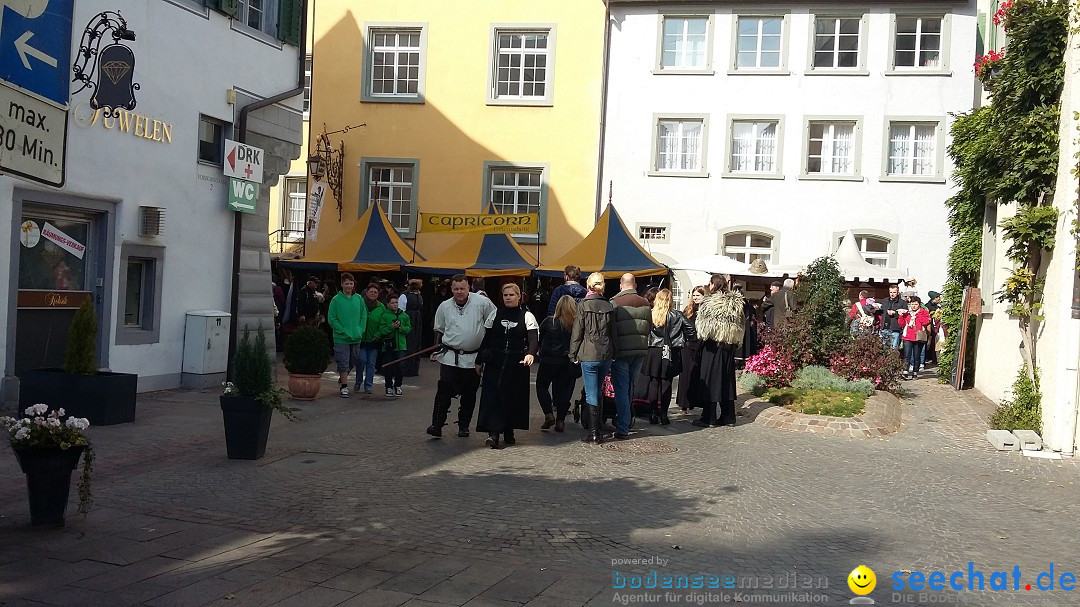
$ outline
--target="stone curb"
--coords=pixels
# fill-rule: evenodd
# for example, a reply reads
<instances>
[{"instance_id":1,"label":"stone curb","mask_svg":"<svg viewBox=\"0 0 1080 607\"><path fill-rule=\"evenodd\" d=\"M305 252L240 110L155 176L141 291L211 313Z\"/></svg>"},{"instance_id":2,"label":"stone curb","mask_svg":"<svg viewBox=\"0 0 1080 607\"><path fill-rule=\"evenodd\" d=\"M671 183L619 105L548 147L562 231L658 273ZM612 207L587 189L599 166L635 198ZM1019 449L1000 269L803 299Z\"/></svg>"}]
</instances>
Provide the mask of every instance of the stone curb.
<instances>
[{"instance_id":1,"label":"stone curb","mask_svg":"<svg viewBox=\"0 0 1080 607\"><path fill-rule=\"evenodd\" d=\"M760 399L752 397L746 401L743 408L749 408L752 423L785 431L804 432L826 436L843 436L853 438L876 438L897 432L901 425L901 402L895 395L882 391L878 391L866 400L866 409L863 414L850 418L846 418L798 413Z\"/></svg>"}]
</instances>

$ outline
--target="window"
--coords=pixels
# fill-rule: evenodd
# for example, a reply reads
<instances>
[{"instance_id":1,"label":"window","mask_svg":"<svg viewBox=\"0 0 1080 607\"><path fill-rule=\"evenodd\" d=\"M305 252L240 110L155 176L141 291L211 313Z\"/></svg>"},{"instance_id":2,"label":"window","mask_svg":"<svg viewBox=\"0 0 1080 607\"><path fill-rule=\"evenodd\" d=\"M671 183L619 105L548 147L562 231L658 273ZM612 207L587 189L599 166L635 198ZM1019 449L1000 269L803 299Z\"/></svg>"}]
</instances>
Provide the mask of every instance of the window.
<instances>
[{"instance_id":1,"label":"window","mask_svg":"<svg viewBox=\"0 0 1080 607\"><path fill-rule=\"evenodd\" d=\"M659 66L661 71L695 71L708 70L711 64L710 41L711 18L707 16L689 16L667 15L662 18L661 44Z\"/></svg>"},{"instance_id":2,"label":"window","mask_svg":"<svg viewBox=\"0 0 1080 607\"><path fill-rule=\"evenodd\" d=\"M307 55L305 61L305 79L303 99L303 110L304 118L308 119L310 114L312 83L312 71L313 63L311 55Z\"/></svg>"},{"instance_id":3,"label":"window","mask_svg":"<svg viewBox=\"0 0 1080 607\"><path fill-rule=\"evenodd\" d=\"M767 69L778 70L783 67L783 18L778 16L770 17L754 17L740 16L737 18L736 55L735 69L740 70Z\"/></svg>"},{"instance_id":4,"label":"window","mask_svg":"<svg viewBox=\"0 0 1080 607\"><path fill-rule=\"evenodd\" d=\"M900 175L909 176L937 177L936 161L937 123L918 123L892 122L889 128L888 153L886 174L896 176Z\"/></svg>"},{"instance_id":5,"label":"window","mask_svg":"<svg viewBox=\"0 0 1080 607\"><path fill-rule=\"evenodd\" d=\"M165 256L165 247L123 243L121 247L120 273L118 286L122 299L117 307L116 338L117 345L130 345L158 343L160 334L161 302Z\"/></svg>"},{"instance_id":6,"label":"window","mask_svg":"<svg viewBox=\"0 0 1080 607\"><path fill-rule=\"evenodd\" d=\"M942 69L945 65L943 57L945 20L940 16L927 17L919 16L897 15L895 19L893 66L895 70Z\"/></svg>"},{"instance_id":7,"label":"window","mask_svg":"<svg viewBox=\"0 0 1080 607\"><path fill-rule=\"evenodd\" d=\"M307 183L305 178L285 178L285 188L287 196L285 203L286 207L283 214L284 222L283 228L286 232L284 236L286 240L294 241L304 237L307 208L306 207L306 197Z\"/></svg>"},{"instance_id":8,"label":"window","mask_svg":"<svg viewBox=\"0 0 1080 607\"><path fill-rule=\"evenodd\" d=\"M816 69L829 68L860 68L860 41L862 25L862 17L846 17L842 18L824 17L814 17L814 46L812 58L812 68Z\"/></svg>"},{"instance_id":9,"label":"window","mask_svg":"<svg viewBox=\"0 0 1080 607\"><path fill-rule=\"evenodd\" d=\"M225 124L221 122L205 116L200 115L198 161L222 167L224 156Z\"/></svg>"},{"instance_id":10,"label":"window","mask_svg":"<svg viewBox=\"0 0 1080 607\"><path fill-rule=\"evenodd\" d=\"M547 163L524 163L484 162L484 188L485 196L481 212L487 212L492 206L497 213L512 214L539 213L539 225L537 234L514 235L515 239L543 243L545 239L548 192L548 176L550 168Z\"/></svg>"},{"instance_id":11,"label":"window","mask_svg":"<svg viewBox=\"0 0 1080 607\"><path fill-rule=\"evenodd\" d=\"M644 241L663 243L668 242L668 225L649 225L639 224L637 227L638 239Z\"/></svg>"},{"instance_id":12,"label":"window","mask_svg":"<svg viewBox=\"0 0 1080 607\"><path fill-rule=\"evenodd\" d=\"M858 174L857 166L856 137L857 121L810 121L808 125L808 138L805 173L809 175L854 176Z\"/></svg>"},{"instance_id":13,"label":"window","mask_svg":"<svg viewBox=\"0 0 1080 607\"><path fill-rule=\"evenodd\" d=\"M414 173L412 165L375 165L370 167L368 171L369 179L368 189L369 195L369 204L380 203L385 211L391 225L399 232L410 233L413 229L413 177Z\"/></svg>"},{"instance_id":14,"label":"window","mask_svg":"<svg viewBox=\"0 0 1080 607\"><path fill-rule=\"evenodd\" d=\"M723 238L723 255L742 263L749 264L761 258L766 264L772 263L773 251L773 236L751 232L735 232L725 234Z\"/></svg>"},{"instance_id":15,"label":"window","mask_svg":"<svg viewBox=\"0 0 1080 607\"><path fill-rule=\"evenodd\" d=\"M278 0L239 0L237 20L254 29L272 36L277 36Z\"/></svg>"},{"instance_id":16,"label":"window","mask_svg":"<svg viewBox=\"0 0 1080 607\"><path fill-rule=\"evenodd\" d=\"M426 72L427 24L423 23L366 23L367 32L363 65L364 78L360 100L366 102L405 103L424 103Z\"/></svg>"},{"instance_id":17,"label":"window","mask_svg":"<svg viewBox=\"0 0 1080 607\"><path fill-rule=\"evenodd\" d=\"M865 261L875 266L882 267L894 267L895 264L892 251L891 250L893 240L879 235L855 233L854 235L859 249ZM834 250L839 247L843 238L843 234L838 234L835 239L835 245Z\"/></svg>"},{"instance_id":18,"label":"window","mask_svg":"<svg viewBox=\"0 0 1080 607\"><path fill-rule=\"evenodd\" d=\"M703 116L656 116L655 123L654 147L655 151L653 172L663 174L680 174L692 176L705 176L705 149L706 145L705 134L707 119Z\"/></svg>"},{"instance_id":19,"label":"window","mask_svg":"<svg viewBox=\"0 0 1080 607\"><path fill-rule=\"evenodd\" d=\"M554 26L532 29L510 29L496 27L493 32L494 48L488 102L523 105L550 105L552 100L552 79L554 40Z\"/></svg>"},{"instance_id":20,"label":"window","mask_svg":"<svg viewBox=\"0 0 1080 607\"><path fill-rule=\"evenodd\" d=\"M779 173L778 132L779 120L733 120L731 130L731 152L729 169L730 173L752 173L775 174Z\"/></svg>"}]
</instances>

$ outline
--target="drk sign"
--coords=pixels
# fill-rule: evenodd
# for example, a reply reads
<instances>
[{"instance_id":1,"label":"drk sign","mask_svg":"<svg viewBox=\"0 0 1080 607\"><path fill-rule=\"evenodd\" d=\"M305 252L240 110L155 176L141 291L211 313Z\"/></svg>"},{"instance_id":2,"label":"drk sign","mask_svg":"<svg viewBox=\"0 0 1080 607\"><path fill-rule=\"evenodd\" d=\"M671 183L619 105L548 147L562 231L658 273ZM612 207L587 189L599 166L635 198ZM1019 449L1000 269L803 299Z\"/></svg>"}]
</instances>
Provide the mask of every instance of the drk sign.
<instances>
[{"instance_id":1,"label":"drk sign","mask_svg":"<svg viewBox=\"0 0 1080 607\"><path fill-rule=\"evenodd\" d=\"M252 214L256 213L256 205L259 194L259 190L260 184L231 177L229 178L228 206L229 210Z\"/></svg>"},{"instance_id":2,"label":"drk sign","mask_svg":"<svg viewBox=\"0 0 1080 607\"><path fill-rule=\"evenodd\" d=\"M226 176L251 182L262 183L263 179L263 163L264 153L262 149L225 139L224 153L225 157L223 169Z\"/></svg>"}]
</instances>

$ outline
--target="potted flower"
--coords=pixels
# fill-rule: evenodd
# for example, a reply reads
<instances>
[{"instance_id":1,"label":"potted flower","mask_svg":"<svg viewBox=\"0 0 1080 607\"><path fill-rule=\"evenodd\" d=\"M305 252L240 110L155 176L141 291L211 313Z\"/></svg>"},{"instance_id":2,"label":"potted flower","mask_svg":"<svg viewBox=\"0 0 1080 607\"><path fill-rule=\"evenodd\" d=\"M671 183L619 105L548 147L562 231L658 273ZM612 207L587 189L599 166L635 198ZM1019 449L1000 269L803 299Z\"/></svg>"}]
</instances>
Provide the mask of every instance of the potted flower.
<instances>
[{"instance_id":1,"label":"potted flower","mask_svg":"<svg viewBox=\"0 0 1080 607\"><path fill-rule=\"evenodd\" d=\"M59 408L50 412L47 404L35 404L25 409L23 418L0 417L0 427L8 431L10 444L26 477L32 525L64 526L72 472L77 466L81 455L83 460L83 471L78 485L79 501L78 512L86 515L92 500L90 483L94 458L93 448L83 432L90 424L85 418L67 417L65 409Z\"/></svg>"},{"instance_id":2,"label":"potted flower","mask_svg":"<svg viewBox=\"0 0 1080 607\"><path fill-rule=\"evenodd\" d=\"M46 402L57 408L63 408L70 416L87 418L92 425L109 425L134 422L135 415L138 375L99 371L96 356L98 327L92 302L88 299L77 310L69 330L63 369L51 368L28 370L20 374L19 407L25 409L35 403Z\"/></svg>"},{"instance_id":3,"label":"potted flower","mask_svg":"<svg viewBox=\"0 0 1080 607\"><path fill-rule=\"evenodd\" d=\"M291 420L296 420L295 414L283 405L280 390L273 386L273 366L267 349L264 331L259 327L256 339L252 342L249 329L245 326L243 336L237 347L234 359L234 382L226 382L226 389L220 400L225 430L228 458L233 459L259 459L264 455L272 413L277 410Z\"/></svg>"},{"instance_id":4,"label":"potted flower","mask_svg":"<svg viewBox=\"0 0 1080 607\"><path fill-rule=\"evenodd\" d=\"M296 400L312 400L318 396L322 375L330 361L330 350L326 334L317 328L309 325L304 325L297 328L286 340L284 346L284 366L289 373L288 390Z\"/></svg>"}]
</instances>

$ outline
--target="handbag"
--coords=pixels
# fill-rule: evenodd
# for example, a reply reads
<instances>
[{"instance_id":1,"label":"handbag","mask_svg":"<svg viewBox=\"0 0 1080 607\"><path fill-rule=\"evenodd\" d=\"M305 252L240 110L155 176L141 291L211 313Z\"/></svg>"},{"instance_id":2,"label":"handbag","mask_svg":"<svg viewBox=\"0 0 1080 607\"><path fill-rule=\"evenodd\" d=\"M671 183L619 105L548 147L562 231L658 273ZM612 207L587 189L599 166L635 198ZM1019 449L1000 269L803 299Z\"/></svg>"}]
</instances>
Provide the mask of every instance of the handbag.
<instances>
[{"instance_id":1,"label":"handbag","mask_svg":"<svg viewBox=\"0 0 1080 607\"><path fill-rule=\"evenodd\" d=\"M664 342L661 348L662 355L662 359L667 362L665 375L665 379L671 379L681 374L682 366L681 348L675 348L670 345L670 333L669 326L665 320L665 327Z\"/></svg>"}]
</instances>

